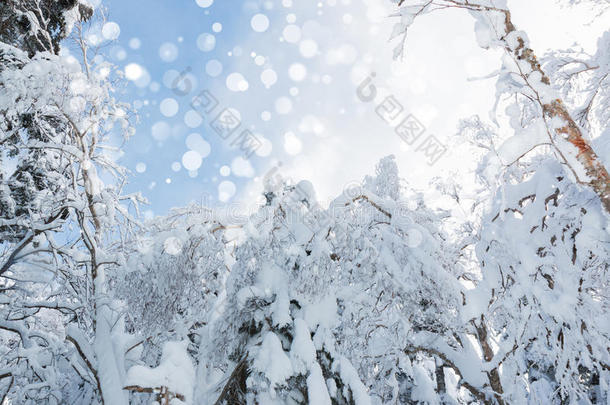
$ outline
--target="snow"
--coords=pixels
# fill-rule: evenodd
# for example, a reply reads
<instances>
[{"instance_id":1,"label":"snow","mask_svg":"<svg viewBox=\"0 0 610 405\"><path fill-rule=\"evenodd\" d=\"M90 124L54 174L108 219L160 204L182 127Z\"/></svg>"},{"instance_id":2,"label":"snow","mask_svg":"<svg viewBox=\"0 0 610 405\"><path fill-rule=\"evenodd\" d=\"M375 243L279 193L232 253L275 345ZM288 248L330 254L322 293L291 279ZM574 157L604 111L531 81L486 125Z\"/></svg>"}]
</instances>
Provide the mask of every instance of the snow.
<instances>
[{"instance_id":1,"label":"snow","mask_svg":"<svg viewBox=\"0 0 610 405\"><path fill-rule=\"evenodd\" d=\"M338 361L338 370L342 378L346 385L351 391L355 405L371 405L371 401L365 386L360 380L357 372L350 362L346 358L342 357Z\"/></svg>"},{"instance_id":2,"label":"snow","mask_svg":"<svg viewBox=\"0 0 610 405\"><path fill-rule=\"evenodd\" d=\"M254 360L252 364L253 369L262 373L268 379L272 390L276 386L285 382L294 372L290 359L283 350L281 342L275 333L271 332L267 332L260 346L254 355Z\"/></svg>"},{"instance_id":3,"label":"snow","mask_svg":"<svg viewBox=\"0 0 610 405\"><path fill-rule=\"evenodd\" d=\"M248 39L228 46L224 34L233 30L229 21L210 23L195 45L210 57L203 73L157 72L173 95L154 81L141 58L117 44L107 55L90 53L90 67L82 66L74 49L30 54L1 41L0 69L3 152L0 161L0 374L12 373L7 402L16 403L27 394L33 402L127 404L126 385L165 388L185 396L185 403L212 405L224 388L236 396L228 402L284 405L307 395L310 403L326 405L343 398L358 405L383 402L468 403L472 399L462 382L491 395L490 375L499 371L506 403L585 402L594 394L607 403L609 374L603 369L608 362L608 217L574 146L557 133L568 120L541 116L542 106L561 97L605 162L608 158L608 46L610 34L601 35L597 54L571 50L551 52L540 60L553 85L549 86L540 72L510 52L530 44L524 31L506 32L504 12L471 10L478 46L503 52L496 86L497 128L477 118L461 126L458 140L447 146L462 164L420 191L399 175L397 162L407 155L386 156L364 180L353 167L369 163L356 149L373 156L377 150L341 143L341 133L382 134L359 127L365 106L353 93L362 76L381 98L388 91L424 91L425 85L405 88L405 76L419 82L417 70L435 67L412 59L409 64L373 63L380 53L370 52L359 41L350 41L323 18L349 2L319 2L305 18L300 4L289 0L242 9ZM152 162L129 165L141 175L130 186L122 162L122 140L134 134L131 108L114 100L124 95L113 83L127 80L137 95L136 106L152 106L156 118L144 107L145 126L137 151L151 156L151 145L173 153L172 142L186 142L166 166L172 177L162 176L157 189L166 190L201 171L211 174L189 192L214 191L215 198L156 217L148 210L143 224L134 217L143 198L120 190L141 185L138 181L160 174ZM213 149L224 150L202 125L213 120L177 94L210 82L219 83L211 96L245 128L265 133L264 146L251 157L226 154L210 156ZM376 31L392 28L386 17L392 5L397 56L404 56L404 40L420 16L441 10L433 4L407 0L397 11L395 2L363 2L364 36L377 40ZM341 170L351 179L326 210L311 182L292 173L337 179L338 154L346 152L355 163ZM186 46L196 41L180 37L154 45L155 60L172 64L187 57ZM90 45L121 39L118 22L94 24L84 35ZM266 190L235 218L233 207L245 182L257 183ZM350 14L339 12L346 36L360 30L356 4L349 4ZM310 143L325 140L316 157L325 168L320 175L312 164ZM446 94L454 84L447 68L436 83ZM437 107L415 105L415 113L431 121ZM447 394L438 393L435 381L437 373L447 374ZM202 17L214 11L213 0L197 0ZM288 156L300 168L293 171L275 159ZM43 30L34 12L27 11L32 30ZM481 4L506 8L505 0L481 0ZM65 14L69 29L77 20L74 9ZM389 64L392 77L371 70ZM130 48L151 48L133 38ZM420 177L415 157L410 178ZM573 66L596 66L576 74ZM482 359L489 344L491 359ZM16 35L15 45L28 35Z\"/></svg>"},{"instance_id":4,"label":"snow","mask_svg":"<svg viewBox=\"0 0 610 405\"><path fill-rule=\"evenodd\" d=\"M308 304L305 310L305 320L311 330L315 330L319 326L326 329L331 329L336 323L337 319L337 306L336 299L333 295L329 295L314 303Z\"/></svg>"},{"instance_id":5,"label":"snow","mask_svg":"<svg viewBox=\"0 0 610 405\"><path fill-rule=\"evenodd\" d=\"M69 325L66 329L66 337L69 337L75 341L79 348L83 353L87 361L91 364L95 366L97 361L93 348L89 343L87 339L82 330L78 329L75 325Z\"/></svg>"},{"instance_id":6,"label":"snow","mask_svg":"<svg viewBox=\"0 0 610 405\"><path fill-rule=\"evenodd\" d=\"M477 19L475 23L475 30L476 38L478 45L482 48L487 49L491 46L492 42L492 35L488 26L479 19Z\"/></svg>"},{"instance_id":7,"label":"snow","mask_svg":"<svg viewBox=\"0 0 610 405\"><path fill-rule=\"evenodd\" d=\"M310 375L307 378L307 388L309 403L319 405L331 405L331 400L319 365L315 363L311 369Z\"/></svg>"},{"instance_id":8,"label":"snow","mask_svg":"<svg viewBox=\"0 0 610 405\"><path fill-rule=\"evenodd\" d=\"M122 348L117 348L112 337L112 326L113 322L110 308L100 300L100 295L97 298L97 323L96 334L94 344L94 349L98 365L97 372L105 403L110 403L118 405L125 405L128 403L127 398L127 393L123 390L122 361ZM102 287L103 278L99 274L96 281L98 285L96 289L98 294L102 294Z\"/></svg>"},{"instance_id":9,"label":"snow","mask_svg":"<svg viewBox=\"0 0 610 405\"><path fill-rule=\"evenodd\" d=\"M309 330L307 324L301 319L295 319L294 324L294 335L290 351L291 360L296 372L303 373L310 370L316 359L316 349L311 339Z\"/></svg>"},{"instance_id":10,"label":"snow","mask_svg":"<svg viewBox=\"0 0 610 405\"><path fill-rule=\"evenodd\" d=\"M435 404L439 404L436 393L435 384L428 374L427 370L425 370L423 366L417 364L413 367L414 373L414 377L415 383L411 394L411 398L413 401L420 402L432 405Z\"/></svg>"},{"instance_id":11,"label":"snow","mask_svg":"<svg viewBox=\"0 0 610 405\"><path fill-rule=\"evenodd\" d=\"M286 281L280 269L276 266L270 263L264 265L262 271L259 273L257 285L260 290L264 291L266 296L271 296L275 294L277 297L272 306L272 314L274 325L283 326L291 323L291 319L289 307L289 300L288 293L286 289Z\"/></svg>"},{"instance_id":12,"label":"snow","mask_svg":"<svg viewBox=\"0 0 610 405\"><path fill-rule=\"evenodd\" d=\"M549 140L546 125L542 121L538 121L527 128L521 130L518 135L513 136L509 138L502 144L498 150L498 154L504 164L508 165L514 162L519 158L539 145L544 144L548 144Z\"/></svg>"},{"instance_id":13,"label":"snow","mask_svg":"<svg viewBox=\"0 0 610 405\"><path fill-rule=\"evenodd\" d=\"M145 388L150 388L167 387L170 392L177 393L184 395L185 401L179 403L191 404L195 379L195 369L190 357L187 352L188 342L175 342L169 341L164 344L160 362L157 367L151 368L145 366L137 365L130 368L127 374L126 383L127 386L135 385Z\"/></svg>"},{"instance_id":14,"label":"snow","mask_svg":"<svg viewBox=\"0 0 610 405\"><path fill-rule=\"evenodd\" d=\"M335 381L332 379L327 379L326 384L328 390L327 392L329 393L330 397L335 398L337 393L337 387Z\"/></svg>"}]
</instances>

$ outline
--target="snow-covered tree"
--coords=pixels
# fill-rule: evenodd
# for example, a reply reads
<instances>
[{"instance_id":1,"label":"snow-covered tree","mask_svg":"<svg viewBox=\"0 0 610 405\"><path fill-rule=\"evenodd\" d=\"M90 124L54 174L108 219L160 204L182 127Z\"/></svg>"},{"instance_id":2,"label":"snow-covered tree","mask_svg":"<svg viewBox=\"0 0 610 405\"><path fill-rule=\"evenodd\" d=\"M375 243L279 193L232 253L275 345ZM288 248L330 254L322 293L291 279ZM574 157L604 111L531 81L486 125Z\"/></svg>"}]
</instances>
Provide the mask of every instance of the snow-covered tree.
<instances>
[{"instance_id":1,"label":"snow-covered tree","mask_svg":"<svg viewBox=\"0 0 610 405\"><path fill-rule=\"evenodd\" d=\"M268 204L253 215L244 227L245 239L235 250L235 259L227 282L226 301L223 312L214 326L211 352L203 352L201 359L209 364L205 369L211 377L218 368L227 375L214 391L214 386L199 393L200 400L218 404L279 402L331 404L331 397L337 403L369 404L369 397L352 364L338 349L332 331L337 325L339 306L331 286L323 286L322 280L331 276L324 271L333 262L326 242L316 240L322 233L314 233L306 225L305 216L315 202L310 183L302 182L297 185L279 184L277 189L267 190Z\"/></svg>"},{"instance_id":2,"label":"snow-covered tree","mask_svg":"<svg viewBox=\"0 0 610 405\"><path fill-rule=\"evenodd\" d=\"M543 157L523 168L514 184L506 184L497 192L492 210L484 220L480 242L477 246L477 254L481 264L482 280L473 293L474 302L486 304L482 312L495 336L496 348L489 363L502 366L502 384L507 403L550 401L555 403L591 400L591 404L607 401L609 331L602 320L608 312L608 249L610 238L607 232L607 220L595 194L570 181L568 175L552 158Z\"/></svg>"},{"instance_id":3,"label":"snow-covered tree","mask_svg":"<svg viewBox=\"0 0 610 405\"><path fill-rule=\"evenodd\" d=\"M549 77L571 110L578 124L588 131L592 140L592 143L606 167L610 164L610 144L608 140L608 130L610 123L610 31L605 31L598 40L596 53L590 55L576 47L570 49L552 52L545 56L542 61L545 71L549 72Z\"/></svg>"},{"instance_id":4,"label":"snow-covered tree","mask_svg":"<svg viewBox=\"0 0 610 405\"><path fill-rule=\"evenodd\" d=\"M148 224L146 234L140 234L134 242L136 249L130 253L124 266L126 270L118 275L122 278L114 281L117 296L122 298L129 308L128 325L130 329L147 337L167 330L182 329L208 323L204 314L210 313L216 299L220 295L227 272L225 261L224 227L215 221L210 221L208 214L201 214L199 208L191 207L183 210L175 210L170 216L157 219ZM141 295L145 290L147 295Z\"/></svg>"},{"instance_id":5,"label":"snow-covered tree","mask_svg":"<svg viewBox=\"0 0 610 405\"><path fill-rule=\"evenodd\" d=\"M505 0L394 0L400 19L393 36L404 36L416 17L449 7L466 9L474 17L477 40L483 48L499 47L505 51L498 77L496 112L504 112L510 131L497 131L500 120L488 123L475 116L461 122L458 136L475 161L471 168L458 168L476 176L476 187L459 183L458 177L435 181L436 190L448 198L440 210L401 180L394 157L385 157L358 187L348 187L325 208L318 204L313 185L306 181L295 183L281 178L265 179L265 204L242 223L233 223L213 208L190 206L141 225L136 218L139 195L123 195L128 172L116 162L117 144L131 134L128 106L114 99L113 78L122 76L102 58L95 58L86 29L94 9L79 1L7 0L0 6L0 403L144 404L153 401L193 404L279 404L364 405L418 403L435 404L596 404L610 401L610 331L607 325L610 251L608 153L610 34L604 33L593 56L576 49L554 52L538 61L524 32L516 30Z\"/></svg>"},{"instance_id":6,"label":"snow-covered tree","mask_svg":"<svg viewBox=\"0 0 610 405\"><path fill-rule=\"evenodd\" d=\"M127 259L118 273L112 277L113 292L126 306L126 330L133 335L126 352L130 367L127 378L137 381L143 367L157 367L153 375L163 375L165 368L158 368L158 362L163 363L166 344L175 347L176 342L187 342L188 354L182 355L190 358L188 362L184 361L185 367L198 362L198 354L209 342L209 326L218 314L217 306L224 292L224 284L228 271L226 256L228 252L224 235L225 227L212 218L213 211L207 208L191 206L184 209L176 209L168 216L152 220L147 224L145 233L141 233L128 243L131 247L127 253ZM170 391L191 398L193 391L193 383L180 386L166 385ZM129 403L149 403L150 397L136 391L132 396ZM136 385L142 388L149 388L143 386L148 379Z\"/></svg>"},{"instance_id":7,"label":"snow-covered tree","mask_svg":"<svg viewBox=\"0 0 610 405\"><path fill-rule=\"evenodd\" d=\"M114 100L109 75L112 69L107 63L93 63L82 29L93 11L87 6L73 2L10 1L2 4L2 16L8 24L20 27L3 32L0 48L0 63L2 168L0 284L1 288L0 323L2 346L1 364L5 395L11 403L86 403L98 401L116 404L125 403L126 396L122 389L122 346L113 338L123 332L120 312L108 295L107 272L122 261L121 244L133 223L129 205L139 197L122 195L125 170L116 164L112 156L112 138L129 134L127 107ZM80 35L74 36L75 48L81 53L59 52L59 42L70 34L73 24L80 24ZM105 185L101 175L112 181Z\"/></svg>"},{"instance_id":8,"label":"snow-covered tree","mask_svg":"<svg viewBox=\"0 0 610 405\"><path fill-rule=\"evenodd\" d=\"M86 1L70 0L55 1L51 0L6 0L0 6L0 34L3 43L16 47L24 51L31 57L40 52L48 52L54 54L58 54L60 50L60 43L71 33L74 23L80 19L89 19L93 13L92 7Z\"/></svg>"},{"instance_id":9,"label":"snow-covered tree","mask_svg":"<svg viewBox=\"0 0 610 405\"><path fill-rule=\"evenodd\" d=\"M462 229L475 231L474 237L466 236L460 244L472 252L471 247L476 245L476 255L468 254L466 265L481 275L470 280L472 287L464 297L463 319L473 327L482 350L481 369L489 376L487 384L493 395L485 399L500 403L602 403L607 401L609 333L601 320L608 307L607 287L608 243L607 219L610 183L606 167L607 148L603 144L607 130L607 33L600 38L598 52L591 56L573 50L552 53L543 59L544 69L529 46L526 34L516 29L505 1L398 1L400 21L394 35L404 35L417 16L450 7L469 10L476 20L475 33L482 48L499 47L506 50L498 76L496 111L503 106L514 135L503 139L489 126L476 117L464 122L460 134L470 134L471 142L485 150L476 171L485 193L473 199L467 211L477 214L462 225ZM453 198L457 206L463 206L465 199L458 188L443 184L439 187ZM397 57L402 53L402 42L397 49Z\"/></svg>"},{"instance_id":10,"label":"snow-covered tree","mask_svg":"<svg viewBox=\"0 0 610 405\"><path fill-rule=\"evenodd\" d=\"M478 1L458 0L394 0L398 5L396 16L401 19L394 27L393 38L402 37L400 44L396 47L395 56L401 58L408 30L418 16L449 8L467 9L475 19L475 31L478 44L483 48L499 48L505 51L496 86L498 101L507 95L513 96L516 100L507 111L508 116L514 120L518 119L521 113L529 115L536 119L528 120L528 126L517 129L513 124L515 135L510 151L517 156L543 145L549 145L561 163L567 166L574 180L592 188L601 200L606 212L610 212L610 176L603 162L591 145L590 139L585 129L578 124L577 120L558 93L534 52L530 47L527 35L524 31L519 31L513 23L506 0L482 0ZM606 78L601 68L603 80L595 82L594 91L605 90L603 82ZM606 63L606 57L601 58L602 64ZM604 56L608 51L602 50Z\"/></svg>"},{"instance_id":11,"label":"snow-covered tree","mask_svg":"<svg viewBox=\"0 0 610 405\"><path fill-rule=\"evenodd\" d=\"M352 404L369 403L397 404L412 401L438 403L453 396L468 398L486 396L482 371L471 371L472 364L480 363L478 354L466 335L475 329L462 322L463 288L458 280L463 271L456 259L459 253L448 243L439 227L442 216L426 208L417 194L406 197L392 156L380 161L376 176L367 177L361 187L348 189L324 210L317 204L311 184L304 181L295 185L280 182L266 191L268 203L247 222L243 242L238 245L228 281L225 310L213 329L217 335L211 352L201 357L226 374L219 385L200 393L202 399L224 403L255 403L274 399L280 403Z\"/></svg>"},{"instance_id":12,"label":"snow-covered tree","mask_svg":"<svg viewBox=\"0 0 610 405\"><path fill-rule=\"evenodd\" d=\"M190 344L198 367L195 401L199 403L331 403L335 404L466 403L537 403L544 397L553 401L586 400L596 403L606 399L608 334L600 320L607 309L607 237L601 204L593 192L570 181L557 162L545 155L503 167L493 146L486 143L494 133L474 119L463 127L474 130L475 139L490 152L479 169L493 198L489 213L471 226L476 235L454 241L440 229L447 215L427 209L420 196L402 185L392 157L382 159L374 176L366 177L361 188L350 188L323 210L316 202L313 188L309 182L268 184L266 204L246 222L238 246L223 250L235 258L223 261L230 268L225 292L213 293L214 306L205 305L206 326ZM205 248L209 273L223 266L219 256L224 247L213 234L225 226L202 225L197 233L215 242ZM169 246L189 246L182 224L172 234L160 232L158 242ZM173 260L158 259L173 277L178 274ZM463 257L462 242L476 246L476 256ZM207 223L192 212L188 223ZM502 180L490 180L501 170Z\"/></svg>"}]
</instances>

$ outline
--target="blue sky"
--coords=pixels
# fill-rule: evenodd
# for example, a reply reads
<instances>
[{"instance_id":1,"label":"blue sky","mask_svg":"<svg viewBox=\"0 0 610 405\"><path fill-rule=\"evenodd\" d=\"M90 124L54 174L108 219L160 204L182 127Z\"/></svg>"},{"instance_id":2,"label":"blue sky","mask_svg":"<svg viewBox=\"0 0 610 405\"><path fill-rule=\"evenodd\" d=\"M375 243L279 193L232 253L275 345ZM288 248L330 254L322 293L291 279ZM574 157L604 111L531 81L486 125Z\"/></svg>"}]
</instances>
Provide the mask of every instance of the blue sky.
<instances>
[{"instance_id":1,"label":"blue sky","mask_svg":"<svg viewBox=\"0 0 610 405\"><path fill-rule=\"evenodd\" d=\"M394 21L389 16L391 2L380 0L175 0L103 0L108 12L108 21L119 25L120 37L106 47L110 59L132 79L121 97L138 107L140 119L135 136L126 145L121 162L131 170L130 191L141 191L151 201L148 214L165 214L172 207L195 201L213 204L241 201L252 205L259 200L263 175L276 168L286 178L312 180L323 203L374 170L375 163L385 155L396 154L402 177L423 190L432 176L450 177L473 168L459 149L453 136L459 119L476 114L486 118L494 102L494 79L471 81L472 77L485 76L499 67L499 53L478 48L474 36L472 19L467 13L451 10L419 20L409 33L405 61L393 62L392 52L397 43L388 41ZM515 21L529 34L539 55L551 48L567 47L577 38L592 50L604 24L599 22L582 27L591 16L561 9L551 0L530 1L511 0ZM232 107L241 117L241 126L267 141L247 161L241 152L212 131L208 123L225 107ZM396 126L408 113L416 117L426 129L419 143L431 137L449 148L442 158L431 166L417 145L406 145L395 133ZM191 99L205 89L220 103L215 111L198 119L189 106ZM379 103L393 96L403 110L401 116L392 122L384 121L376 112ZM357 98L357 86L374 71L378 98L368 104ZM180 72L189 74L183 83L192 83L189 95L178 94L169 87ZM200 35L214 36L214 47ZM199 170L186 170L184 163Z\"/></svg>"},{"instance_id":2,"label":"blue sky","mask_svg":"<svg viewBox=\"0 0 610 405\"><path fill-rule=\"evenodd\" d=\"M151 91L150 86L143 88L131 85L126 96L128 101L147 101L147 105L138 104L140 119L136 134L126 146L123 162L135 173L130 182L131 190L142 190L149 200L155 212L163 213L173 206L183 205L192 200L199 201L204 193L214 196L220 167L231 157L231 151L224 151L216 138L209 135L205 126L189 128L181 121L190 101L190 96L178 96L170 89L163 85L164 74L169 70L184 72L189 68L199 81L198 89L209 88L213 79L205 76L205 64L212 59L226 60L226 51L244 32L244 14L236 11L233 2L216 2L209 8L199 7L195 1L181 1L178 8L174 2L157 0L143 1L108 0L104 3L108 10L108 20L118 23L121 29L121 35L111 51L111 55L121 48L128 54L123 60L114 60L120 67L130 63L136 63L146 68L152 81L160 84L158 91ZM183 168L176 172L171 168L187 150L185 140L188 134L199 132L209 143L213 151L202 165L196 178L189 177ZM161 121L166 122L173 127L173 136L159 143L150 135L153 124ZM203 53L197 47L197 37L204 32L216 34L216 46L213 52ZM173 118L164 117L159 110L159 103L166 98L176 99L180 105L180 112ZM175 45L178 50L177 58L168 63L159 58L160 47L167 42ZM222 23L222 32L213 33L212 25L217 22ZM132 49L129 42L136 38L141 44L138 49ZM139 163L144 163L147 169L139 174L136 168Z\"/></svg>"},{"instance_id":3,"label":"blue sky","mask_svg":"<svg viewBox=\"0 0 610 405\"><path fill-rule=\"evenodd\" d=\"M179 7L167 1L123 1L109 0L104 3L108 10L108 21L117 23L121 30L119 39L109 47L109 51L112 61L122 68L134 63L146 69L150 78L141 85L129 85L125 98L138 107L140 118L136 134L126 146L123 163L135 173L129 185L134 190L142 190L149 199L154 213L164 213L171 207L197 201L215 204L219 196L218 187L222 182L229 183L228 195L232 194L230 185L234 183L236 192L258 175L264 174L265 167L276 164L277 157L283 155L281 146L270 157L267 143L264 156L254 155L246 162L240 159L243 154L227 140L220 139L209 127L210 122L224 107L237 107L242 119L242 126L268 139L281 139L289 126L296 126L296 118L272 119L277 99L289 99L296 104L298 98L294 93L295 84L285 77L291 61L298 59L299 51L294 49L275 50L275 42L280 41L285 28L292 21L301 18L301 24L320 18L318 4L300 8L298 18L286 4L291 3L253 1L239 2L215 2L207 7L202 7L195 1L181 1ZM190 99L204 90L209 90L219 102L219 108L204 118L202 123L193 127L185 125L184 118L190 109ZM187 171L181 164L183 154L189 150L184 141L193 133L198 134L210 145L210 154L204 157L203 162L196 175ZM168 72L193 75L184 81L195 84L188 95L177 94L168 87ZM227 75L238 71L248 77L248 92L231 92L226 85ZM175 116L166 117L159 111L162 100L171 99L179 102L179 111ZM205 33L215 36L215 45L212 50L203 52L197 41ZM262 32L254 30L252 17L262 14L269 20L269 28ZM206 73L206 66L209 61L220 62L223 72L215 78ZM161 140L155 138L154 129L159 122L163 128L171 127L171 135ZM265 70L274 71L264 79L268 85L277 75L277 82L268 89L260 76ZM243 170L234 170L227 177L227 166L231 167L236 157ZM264 62L253 57L257 51L264 50ZM164 50L178 55L163 58L159 54ZM325 72L319 71L316 80L320 85ZM206 6L211 2L201 1L202 5ZM134 38L140 46L134 47ZM281 67L285 72L275 72Z\"/></svg>"}]
</instances>

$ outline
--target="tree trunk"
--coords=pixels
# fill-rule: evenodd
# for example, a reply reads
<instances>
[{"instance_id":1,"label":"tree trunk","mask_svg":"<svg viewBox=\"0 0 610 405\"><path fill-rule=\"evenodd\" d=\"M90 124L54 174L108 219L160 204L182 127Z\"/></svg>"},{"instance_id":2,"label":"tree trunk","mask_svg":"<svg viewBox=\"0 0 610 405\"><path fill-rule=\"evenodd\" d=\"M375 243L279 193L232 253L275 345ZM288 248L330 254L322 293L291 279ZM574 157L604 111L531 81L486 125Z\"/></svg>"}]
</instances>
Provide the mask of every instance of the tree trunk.
<instances>
[{"instance_id":1,"label":"tree trunk","mask_svg":"<svg viewBox=\"0 0 610 405\"><path fill-rule=\"evenodd\" d=\"M610 215L610 175L588 142L584 137L581 129L571 116L562 100L558 98L550 102L545 102L538 97L537 101L542 109L545 122L550 136L556 135L565 140L577 149L576 160L582 167L582 172L586 173L588 178L582 182L590 186L599 197L606 212ZM530 66L532 72L538 72L541 84L550 87L550 80L541 67L532 49L528 47L525 39L517 35L516 47L514 41L509 41L505 39L510 33L517 32L511 20L511 14L509 10L493 10L503 12L505 16L505 25L506 35L502 38L506 51L519 61L526 61ZM529 82L533 76L520 72L515 72L520 74L531 89L537 92ZM558 128L551 126L550 121L554 119L559 119L565 124ZM565 164L572 165L567 160L562 150L555 145Z\"/></svg>"},{"instance_id":2,"label":"tree trunk","mask_svg":"<svg viewBox=\"0 0 610 405\"><path fill-rule=\"evenodd\" d=\"M487 328L485 324L483 315L481 315L480 325L478 325L473 321L477 334L477 338L483 353L483 357L486 362L492 361L494 356L493 350L488 341L488 337ZM502 398L503 390L498 369L495 367L487 373L491 388L492 388L495 393L495 397L499 405L505 404Z\"/></svg>"},{"instance_id":3,"label":"tree trunk","mask_svg":"<svg viewBox=\"0 0 610 405\"><path fill-rule=\"evenodd\" d=\"M122 365L122 354L116 352L111 333L113 324L112 315L112 311L108 306L108 299L105 292L105 287L104 272L103 265L94 281L95 285L95 338L94 347L97 359L98 373L102 393L101 394L104 405L127 405L127 397L126 393L123 389L123 385L121 369Z\"/></svg>"}]
</instances>

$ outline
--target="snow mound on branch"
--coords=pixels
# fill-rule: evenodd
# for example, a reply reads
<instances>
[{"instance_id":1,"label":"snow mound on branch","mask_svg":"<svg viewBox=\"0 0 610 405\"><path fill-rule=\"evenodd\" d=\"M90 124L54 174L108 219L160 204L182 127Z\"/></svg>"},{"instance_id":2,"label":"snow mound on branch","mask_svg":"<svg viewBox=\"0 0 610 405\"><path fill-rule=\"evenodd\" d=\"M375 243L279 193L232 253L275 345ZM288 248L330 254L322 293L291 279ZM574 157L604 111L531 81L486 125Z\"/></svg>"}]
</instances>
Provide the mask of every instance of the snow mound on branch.
<instances>
[{"instance_id":1,"label":"snow mound on branch","mask_svg":"<svg viewBox=\"0 0 610 405\"><path fill-rule=\"evenodd\" d=\"M335 296L332 294L306 306L304 312L305 316L305 320L310 329L314 330L319 326L325 329L329 330L336 326L338 320L337 315L337 301Z\"/></svg>"},{"instance_id":2,"label":"snow mound on branch","mask_svg":"<svg viewBox=\"0 0 610 405\"><path fill-rule=\"evenodd\" d=\"M312 368L310 374L307 379L307 387L308 397L311 404L324 405L331 405L331 401L322 372L319 364L315 363Z\"/></svg>"},{"instance_id":3,"label":"snow mound on branch","mask_svg":"<svg viewBox=\"0 0 610 405\"><path fill-rule=\"evenodd\" d=\"M340 357L338 361L333 365L338 368L338 370L343 380L351 390L355 405L371 405L371 401L366 388L360 379L356 370L346 357Z\"/></svg>"},{"instance_id":4,"label":"snow mound on branch","mask_svg":"<svg viewBox=\"0 0 610 405\"><path fill-rule=\"evenodd\" d=\"M277 385L285 382L289 377L293 375L293 368L290 360L283 350L281 342L275 333L269 331L265 336L253 363L253 368L263 374L269 381L272 388Z\"/></svg>"},{"instance_id":5,"label":"snow mound on branch","mask_svg":"<svg viewBox=\"0 0 610 405\"><path fill-rule=\"evenodd\" d=\"M294 324L294 336L290 351L290 356L296 371L303 373L308 370L316 360L316 349L311 339L309 330L306 323L301 319L295 319Z\"/></svg>"},{"instance_id":6,"label":"snow mound on branch","mask_svg":"<svg viewBox=\"0 0 610 405\"><path fill-rule=\"evenodd\" d=\"M160 363L158 367L154 368L139 365L131 367L128 372L126 382L127 386L136 385L145 388L167 387L170 392L176 393L184 395L186 404L191 404L195 375L195 369L186 350L188 342L168 342L164 345Z\"/></svg>"}]
</instances>

